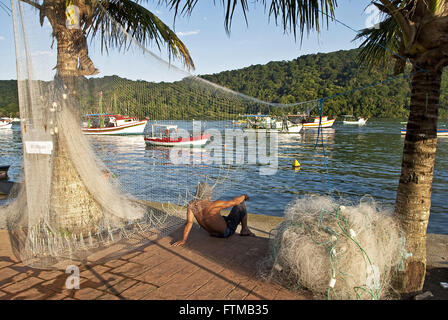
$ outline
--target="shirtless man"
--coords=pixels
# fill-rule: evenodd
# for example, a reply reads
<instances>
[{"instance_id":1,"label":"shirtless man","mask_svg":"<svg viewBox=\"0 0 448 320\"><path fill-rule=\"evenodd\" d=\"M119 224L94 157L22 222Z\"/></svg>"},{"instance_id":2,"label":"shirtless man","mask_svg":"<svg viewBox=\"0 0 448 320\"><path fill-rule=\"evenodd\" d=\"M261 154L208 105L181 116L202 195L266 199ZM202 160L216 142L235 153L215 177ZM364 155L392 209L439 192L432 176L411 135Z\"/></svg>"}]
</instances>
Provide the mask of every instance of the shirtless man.
<instances>
[{"instance_id":1,"label":"shirtless man","mask_svg":"<svg viewBox=\"0 0 448 320\"><path fill-rule=\"evenodd\" d=\"M191 230L193 223L193 218L196 218L197 222L206 230L208 231L211 236L227 238L234 234L239 224L242 225L240 233L241 236L255 236L250 230L247 225L247 212L245 202L249 197L244 194L229 201L218 200L216 201L211 201L211 193L208 194L190 202L187 208L187 220L183 234L183 239L172 244L174 246L180 246L185 244ZM228 216L221 216L220 210L233 207Z\"/></svg>"}]
</instances>

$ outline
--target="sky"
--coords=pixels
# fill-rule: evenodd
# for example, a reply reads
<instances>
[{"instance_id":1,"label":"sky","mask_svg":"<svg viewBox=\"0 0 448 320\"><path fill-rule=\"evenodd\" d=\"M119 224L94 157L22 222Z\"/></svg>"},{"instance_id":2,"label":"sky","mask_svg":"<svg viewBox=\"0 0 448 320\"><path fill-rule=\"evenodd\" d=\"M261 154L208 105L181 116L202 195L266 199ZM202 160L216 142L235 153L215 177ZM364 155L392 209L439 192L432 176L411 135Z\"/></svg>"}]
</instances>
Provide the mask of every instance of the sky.
<instances>
[{"instance_id":1,"label":"sky","mask_svg":"<svg viewBox=\"0 0 448 320\"><path fill-rule=\"evenodd\" d=\"M248 25L239 9L234 16L230 35L226 33L224 26L224 11L220 1L216 1L200 0L192 14L188 16L178 16L174 25L173 12L162 6L158 6L157 1L149 2L146 6L163 21L174 29L178 36L186 45L194 61L196 69L189 72L196 75L216 73L227 70L232 70L273 61L292 60L302 55L323 52L328 52L356 48L360 42L352 42L357 33L334 21L323 27L320 33L312 32L307 36L306 32L301 43L300 36L295 39L292 33L285 33L281 25L276 25L273 17L269 18L261 3L251 2L248 13ZM112 52L108 55L100 52L98 44L91 43L89 48L92 59L103 75L116 74L132 79L151 80L146 69L152 67L141 59L141 54L129 52ZM12 17L0 8L0 79L17 79ZM356 30L371 26L377 18L371 10L365 10L371 0L340 0L336 13L336 18ZM35 13L35 21L30 22L32 32L32 39L39 43L39 47L35 47L33 55L41 59L36 59L35 65L51 69L55 63L55 47L51 50L51 29L46 22L42 28L38 23L38 15ZM163 47L161 52L155 47L148 47L151 51L162 59L167 60L166 51ZM3 4L10 5L8 0L0 0ZM183 66L174 59L174 65Z\"/></svg>"}]
</instances>

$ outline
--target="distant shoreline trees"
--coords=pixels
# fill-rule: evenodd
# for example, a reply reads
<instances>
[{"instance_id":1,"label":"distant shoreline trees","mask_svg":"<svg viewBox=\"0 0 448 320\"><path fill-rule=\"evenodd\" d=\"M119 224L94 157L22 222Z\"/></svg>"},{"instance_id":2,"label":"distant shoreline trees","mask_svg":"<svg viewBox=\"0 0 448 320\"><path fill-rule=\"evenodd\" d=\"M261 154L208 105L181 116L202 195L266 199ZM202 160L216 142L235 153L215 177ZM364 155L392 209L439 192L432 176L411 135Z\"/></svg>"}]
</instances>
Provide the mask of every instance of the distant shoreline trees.
<instances>
[{"instance_id":1,"label":"distant shoreline trees","mask_svg":"<svg viewBox=\"0 0 448 320\"><path fill-rule=\"evenodd\" d=\"M393 70L383 69L369 70L358 65L356 61L359 49L305 55L290 61L277 61L262 65L253 65L245 68L200 76L207 80L264 101L287 104L330 96L383 80L392 74ZM114 94L121 111L126 110L132 115L145 116L151 115L151 107L138 104L143 100L138 94L144 94L146 90L159 91L160 95L173 97L170 105L166 104L166 99L155 99L154 103L172 110L165 113L179 119L194 118L216 118L224 116L216 110L210 110L210 102L204 97L199 97L194 102L183 101L173 91L169 83L157 83L142 81L134 81L114 76L107 76L100 78L85 79L79 91L90 90L90 94L82 95L89 98L80 100L84 113L98 112L98 103L91 98L96 95L91 90L103 91L103 99L106 112L114 112L111 101ZM374 119L408 119L410 92L408 78L404 77L385 84L358 91L326 101L324 108L325 114L336 116L344 114L353 114ZM17 85L15 80L0 80L0 115L9 116L18 114ZM448 94L448 78L445 72L442 83L440 112L439 119L448 120ZM249 110L235 108L236 113L248 113ZM136 89L135 95L129 95L129 86Z\"/></svg>"}]
</instances>

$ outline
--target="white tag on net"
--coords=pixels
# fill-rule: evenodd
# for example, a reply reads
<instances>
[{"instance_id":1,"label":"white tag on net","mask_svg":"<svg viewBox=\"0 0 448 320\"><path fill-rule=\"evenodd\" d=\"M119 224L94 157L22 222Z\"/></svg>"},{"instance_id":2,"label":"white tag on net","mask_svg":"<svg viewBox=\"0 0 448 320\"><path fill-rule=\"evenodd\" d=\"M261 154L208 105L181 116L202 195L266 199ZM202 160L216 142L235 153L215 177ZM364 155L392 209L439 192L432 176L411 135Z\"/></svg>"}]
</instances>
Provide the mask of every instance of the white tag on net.
<instances>
[{"instance_id":1,"label":"white tag on net","mask_svg":"<svg viewBox=\"0 0 448 320\"><path fill-rule=\"evenodd\" d=\"M53 142L51 141L25 141L25 147L26 153L31 154L45 154L49 155L52 153L53 147Z\"/></svg>"}]
</instances>

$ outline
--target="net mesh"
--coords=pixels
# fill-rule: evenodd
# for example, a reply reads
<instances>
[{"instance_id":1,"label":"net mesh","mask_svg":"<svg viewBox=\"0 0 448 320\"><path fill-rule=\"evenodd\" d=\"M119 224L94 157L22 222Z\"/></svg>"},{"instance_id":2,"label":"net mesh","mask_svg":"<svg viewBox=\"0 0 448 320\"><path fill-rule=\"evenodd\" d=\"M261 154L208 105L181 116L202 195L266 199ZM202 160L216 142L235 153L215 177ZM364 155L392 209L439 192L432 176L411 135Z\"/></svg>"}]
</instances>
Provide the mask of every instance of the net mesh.
<instances>
[{"instance_id":1,"label":"net mesh","mask_svg":"<svg viewBox=\"0 0 448 320\"><path fill-rule=\"evenodd\" d=\"M278 134L300 131L302 125L285 119L288 114L308 115L317 105L317 100L285 105L265 102L230 90L191 74L169 57L154 53L127 33L127 26L120 24L96 1L94 17L107 19L109 27L101 30L101 36L93 34L86 35L74 24L68 29L65 17L66 1L56 1L56 9L39 23L39 10L24 2L12 0L15 37L23 154L23 181L12 193L7 206L1 208L5 216L14 252L25 264L40 268L55 268L62 261L102 260L114 257L171 232L184 224L186 206L195 196L198 184L205 182L213 188L213 198L217 199L246 179L246 164L257 164L261 175L275 174ZM102 56L103 38L118 39L108 45L119 49ZM81 11L85 9L86 1L72 1L71 5L77 4Z\"/></svg>"},{"instance_id":2,"label":"net mesh","mask_svg":"<svg viewBox=\"0 0 448 320\"><path fill-rule=\"evenodd\" d=\"M293 290L305 288L313 292L314 298L372 300L395 298L391 281L393 274L403 261L403 234L391 210L382 208L369 196L362 197L358 204L340 200L337 202L329 197L313 195L302 198L289 204L285 211L285 220L272 231L270 251L271 255L260 264L260 274L269 279L274 278ZM347 205L340 205L341 201Z\"/></svg>"}]
</instances>

